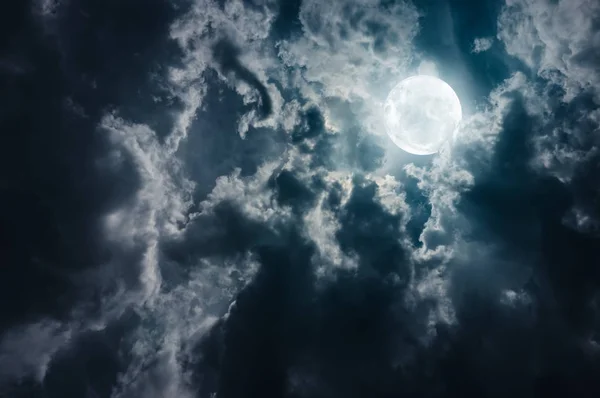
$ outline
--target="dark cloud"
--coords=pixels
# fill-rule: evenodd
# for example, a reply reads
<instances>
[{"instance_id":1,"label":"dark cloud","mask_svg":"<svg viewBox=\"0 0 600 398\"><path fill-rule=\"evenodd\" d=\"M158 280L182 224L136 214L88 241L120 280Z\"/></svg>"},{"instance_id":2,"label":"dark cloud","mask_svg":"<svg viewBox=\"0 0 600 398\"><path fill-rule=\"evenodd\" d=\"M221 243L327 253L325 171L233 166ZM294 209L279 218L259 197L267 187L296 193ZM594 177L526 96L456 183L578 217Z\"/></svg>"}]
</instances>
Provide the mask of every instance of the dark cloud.
<instances>
[{"instance_id":1,"label":"dark cloud","mask_svg":"<svg viewBox=\"0 0 600 398\"><path fill-rule=\"evenodd\" d=\"M106 148L106 140L95 131L97 119L83 116L65 105L74 88L68 84L68 77L61 68L61 53L54 42L46 36L32 12L33 5L22 2L23 6L17 9L8 7L2 14L13 21L9 24L3 24L9 31L2 37L13 37L2 50L4 57L20 51L33 67L28 73L2 76L2 125L6 138L2 147L2 178L4 204L2 208L3 228L3 252L6 260L2 280L7 285L2 291L2 303L15 309L3 311L10 315L2 321L10 322L26 313L25 308L47 308L63 301L60 297L70 292L73 287L67 275L72 270L92 266L102 260L103 256L95 238L96 230L96 218L106 207L130 194L135 187L135 177L125 169L119 178L114 178L113 170L99 169L96 163ZM97 114L97 104L90 104L85 111L90 115Z\"/></svg>"},{"instance_id":2,"label":"dark cloud","mask_svg":"<svg viewBox=\"0 0 600 398\"><path fill-rule=\"evenodd\" d=\"M284 206L290 206L294 209L309 208L313 208L316 197L313 191L291 172L283 169L274 179L273 182L274 188L277 194L277 198L279 203Z\"/></svg>"},{"instance_id":3,"label":"dark cloud","mask_svg":"<svg viewBox=\"0 0 600 398\"><path fill-rule=\"evenodd\" d=\"M397 384L389 378L396 376L388 364L397 353L393 347L399 344L418 345L408 326L402 325L397 306L403 294L404 282L396 283L391 273L403 274L407 271L395 267L403 254L394 239L397 235L397 218L388 214L375 203L374 186L361 186L357 183L353 196L344 209L340 209L342 222L353 224L355 237L340 233L339 238L346 247L352 247L364 260L358 271L339 271L334 282L321 289L316 288L313 271L314 245L297 235L296 228L281 230L276 240L265 246L259 245L255 248L261 268L254 281L240 293L225 322L217 325L202 346L209 356L195 365L200 372L210 378L217 373L220 381L212 385L219 395L230 396L301 396L305 396L304 378L316 378L319 390L332 388L336 395L370 391L375 395L392 392ZM372 240L373 235L381 238Z\"/></svg>"},{"instance_id":4,"label":"dark cloud","mask_svg":"<svg viewBox=\"0 0 600 398\"><path fill-rule=\"evenodd\" d=\"M153 2L144 13L138 13L141 3L64 2L49 16L37 9L42 2L21 1L2 4L0 60L14 66L0 71L0 127L5 135L0 153L1 225L0 261L3 265L0 271L0 336L11 327L45 318L68 322L73 312L81 303L92 302L78 316L77 322L85 323L88 316L97 316L103 292L100 281L86 280L86 273L93 273L119 256L114 247L104 240L101 220L107 213L131 199L140 186L140 181L129 156L116 157L107 135L97 127L103 113L118 106L120 111L135 119L149 121L157 108L150 98L166 95L159 80L165 77L166 71L157 69L158 59L178 55L169 53L173 48L165 37L170 21L175 15L169 3ZM62 382L60 373L74 375L62 368L62 353L53 373L44 387L31 385L31 396L65 396L62 390L76 379L85 386L103 391L101 395L109 395L111 380L102 380L102 357L96 368L84 371L87 375ZM32 334L25 344L33 347L44 343L44 336ZM18 370L17 356L11 360L1 355L3 368L10 361ZM116 350L104 351L99 346L98 355L114 356ZM94 351L94 342L80 343ZM18 381L25 386L31 381L27 379ZM80 365L65 365L68 370ZM18 391L8 395L19 396ZM41 362L33 366L46 366Z\"/></svg>"},{"instance_id":5,"label":"dark cloud","mask_svg":"<svg viewBox=\"0 0 600 398\"><path fill-rule=\"evenodd\" d=\"M292 134L292 138L293 142L302 142L303 140L317 137L325 133L325 121L323 116L319 109L314 106L302 113L300 122Z\"/></svg>"},{"instance_id":6,"label":"dark cloud","mask_svg":"<svg viewBox=\"0 0 600 398\"><path fill-rule=\"evenodd\" d=\"M474 236L483 237L492 242L496 241L498 235L507 240L512 240L513 245L522 245L525 250L530 250L539 231L538 217L535 213L536 199L533 194L535 177L529 167L532 154L531 142L535 120L526 113L521 99L517 95L503 122L503 129L495 145L493 158L488 173L481 175L476 175L475 186L463 196L462 206L469 216L475 222Z\"/></svg>"},{"instance_id":7,"label":"dark cloud","mask_svg":"<svg viewBox=\"0 0 600 398\"><path fill-rule=\"evenodd\" d=\"M221 377L218 388L218 395L236 397L241 395L254 396L284 396L286 392L287 376L286 371L294 354L294 345L300 336L298 332L306 327L305 320L307 307L310 303L312 274L306 266L309 262L313 249L292 232L286 237L284 246L274 245L260 248L256 251L262 267L252 284L238 296L235 307L228 319L224 342L225 350L220 373ZM246 328L250 324L257 326L252 328Z\"/></svg>"},{"instance_id":8,"label":"dark cloud","mask_svg":"<svg viewBox=\"0 0 600 398\"><path fill-rule=\"evenodd\" d=\"M46 394L51 397L68 396L84 396L88 394L95 394L99 396L109 396L113 385L117 382L118 374L124 370L123 361L119 354L120 346L120 340L125 336L124 325L112 325L111 327L103 331L89 333L80 337L66 350L60 352L56 355L44 380Z\"/></svg>"},{"instance_id":9,"label":"dark cloud","mask_svg":"<svg viewBox=\"0 0 600 398\"><path fill-rule=\"evenodd\" d=\"M253 250L258 246L276 242L277 240L275 233L268 227L242 214L234 203L223 201L217 205L211 215L202 216L191 222L186 230L186 235L182 241L168 242L164 245L165 254L180 264L192 266L199 258L215 256L235 256L249 250Z\"/></svg>"},{"instance_id":10,"label":"dark cloud","mask_svg":"<svg viewBox=\"0 0 600 398\"><path fill-rule=\"evenodd\" d=\"M490 258L464 265L462 270L454 275L454 297L461 333L458 337L467 347L453 349L454 362L460 360L460 367L480 383L477 392L489 396L512 394L535 396L557 389L562 393L577 391L585 396L592 396L599 386L591 377L598 365L586 358L584 341L597 327L595 302L600 280L594 264L598 264L598 238L574 230L564 225L564 217L573 204L573 187L553 177L542 177L532 170L530 161L533 155L532 140L541 121L527 114L520 99L516 98L504 120L503 129L495 147L490 171L477 176L474 187L462 197L460 208L472 221L474 229L467 239L486 243L499 249L490 253ZM509 289L524 297L520 303L501 300L502 289ZM573 371L556 358L565 356L579 370ZM500 374L507 379L503 382L497 381ZM487 361L485 367L481 367L481 361ZM456 386L465 394L464 387ZM490 346L481 346L486 340Z\"/></svg>"},{"instance_id":11,"label":"dark cloud","mask_svg":"<svg viewBox=\"0 0 600 398\"><path fill-rule=\"evenodd\" d=\"M360 181L360 177L356 177L352 193L348 201L340 210L340 216L341 228L337 235L343 250L358 254L360 261L360 266L365 268L367 272L376 272L384 276L392 272L397 272L402 281L407 281L409 276L405 254L400 242L401 233L399 229L401 224L401 215L390 215L375 199L377 187L374 183Z\"/></svg>"},{"instance_id":12,"label":"dark cloud","mask_svg":"<svg viewBox=\"0 0 600 398\"><path fill-rule=\"evenodd\" d=\"M413 37L401 27L417 16L398 2L358 0L343 5L305 1L251 2L86 1L53 3L51 14L39 9L40 2L17 2L0 15L0 127L6 134L0 157L0 395L15 397L136 397L140 396L301 397L483 396L488 397L597 396L600 270L598 197L597 102L593 73L575 73L594 68L593 44L574 48L569 67L545 76L527 57L552 60L549 45L536 56L498 35L498 43L482 53L471 52L474 37L496 37L498 13L507 11L493 3L415 1L422 14L415 61L431 57L463 96L485 97L513 71L524 70L523 80L486 104L499 123L497 131L488 118L482 135L497 134L492 141L478 141L451 154L418 158L404 155L366 127L383 82L407 71L392 68L414 55L399 44ZM247 84L259 94L258 104L248 104L217 71ZM240 135L240 121L256 108L261 119ZM259 57L254 71L241 62L241 50ZM186 129L179 146L168 144L175 126ZM209 46L203 39L209 37L226 37ZM122 134L118 143L107 125ZM180 76L199 70L188 82Z\"/></svg>"}]
</instances>

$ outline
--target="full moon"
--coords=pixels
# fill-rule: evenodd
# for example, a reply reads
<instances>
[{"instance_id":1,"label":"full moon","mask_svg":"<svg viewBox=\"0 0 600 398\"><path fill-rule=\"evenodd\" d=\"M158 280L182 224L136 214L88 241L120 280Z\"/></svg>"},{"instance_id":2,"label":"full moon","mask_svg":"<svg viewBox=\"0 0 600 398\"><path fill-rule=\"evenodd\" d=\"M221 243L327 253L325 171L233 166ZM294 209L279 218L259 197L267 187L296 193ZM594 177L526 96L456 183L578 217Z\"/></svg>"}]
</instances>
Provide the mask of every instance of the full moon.
<instances>
[{"instance_id":1,"label":"full moon","mask_svg":"<svg viewBox=\"0 0 600 398\"><path fill-rule=\"evenodd\" d=\"M440 150L444 142L451 138L454 134L462 117L462 110L458 96L448 84L439 78L425 75L419 75L410 77L402 81L393 88L387 98L384 106L385 122L387 133L393 142L404 151L418 155L428 155L436 153Z\"/></svg>"}]
</instances>

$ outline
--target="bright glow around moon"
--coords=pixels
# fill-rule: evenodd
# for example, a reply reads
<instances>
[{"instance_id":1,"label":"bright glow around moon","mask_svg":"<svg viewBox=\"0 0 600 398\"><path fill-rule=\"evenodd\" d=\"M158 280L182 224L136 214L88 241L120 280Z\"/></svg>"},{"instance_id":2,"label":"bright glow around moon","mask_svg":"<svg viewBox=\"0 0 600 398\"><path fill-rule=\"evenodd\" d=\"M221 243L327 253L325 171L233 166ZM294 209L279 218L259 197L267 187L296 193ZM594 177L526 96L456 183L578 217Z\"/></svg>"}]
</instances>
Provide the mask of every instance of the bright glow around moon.
<instances>
[{"instance_id":1,"label":"bright glow around moon","mask_svg":"<svg viewBox=\"0 0 600 398\"><path fill-rule=\"evenodd\" d=\"M386 130L392 141L399 147L409 153L419 155L430 155L438 152L445 141L451 138L454 134L462 117L461 105L458 97L452 88L445 82L437 77L422 75L410 77L402 81L393 88L387 97L384 107Z\"/></svg>"}]
</instances>

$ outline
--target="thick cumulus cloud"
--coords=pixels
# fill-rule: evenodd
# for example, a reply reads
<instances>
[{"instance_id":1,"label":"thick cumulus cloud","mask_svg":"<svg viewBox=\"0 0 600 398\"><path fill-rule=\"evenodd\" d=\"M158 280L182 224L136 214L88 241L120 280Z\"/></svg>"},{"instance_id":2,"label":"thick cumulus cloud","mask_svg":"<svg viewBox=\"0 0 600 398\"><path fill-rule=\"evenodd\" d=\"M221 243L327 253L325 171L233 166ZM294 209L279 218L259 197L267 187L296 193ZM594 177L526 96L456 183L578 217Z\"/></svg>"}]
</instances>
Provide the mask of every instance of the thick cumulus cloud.
<instances>
[{"instance_id":1,"label":"thick cumulus cloud","mask_svg":"<svg viewBox=\"0 0 600 398\"><path fill-rule=\"evenodd\" d=\"M600 8L595 1L580 0L572 2L562 1L542 1L516 0L506 2L498 21L499 37L505 44L508 53L517 57L541 76L564 86L566 99L572 98L582 90L596 87L600 77L597 67L597 54L600 44L597 24Z\"/></svg>"},{"instance_id":2,"label":"thick cumulus cloud","mask_svg":"<svg viewBox=\"0 0 600 398\"><path fill-rule=\"evenodd\" d=\"M575 196L576 205L569 216L574 224L589 231L598 231L596 206L592 204L598 197L590 187L596 185L590 174L598 166L598 137L600 100L598 90L599 76L597 55L600 35L597 22L600 15L600 6L595 2L582 1L574 2L537 2L515 1L507 3L498 20L499 36L505 44L508 53L518 58L538 77L540 96L544 97L547 109L538 109L538 113L546 115L543 121L542 133L533 140L536 150L534 162L539 169L568 183L576 191Z\"/></svg>"},{"instance_id":3,"label":"thick cumulus cloud","mask_svg":"<svg viewBox=\"0 0 600 398\"><path fill-rule=\"evenodd\" d=\"M594 266L598 261L597 211L591 203L597 201L598 183L588 178L597 160L597 91L593 83L597 66L580 62L582 54L595 46L597 10L595 3L541 2L508 1L498 17L498 36L508 53L522 61L521 70L491 92L487 109L469 117L455 146L448 153L437 158L431 168L407 167L409 171L430 194L432 211L421 237L424 244L419 254L420 260L426 262L445 260L451 273L449 294L455 311L458 328L464 332L455 336L460 342L449 351L450 358L477 381L469 386L454 386L464 393L534 396L558 391L562 393L595 394L599 387L591 375L599 369L596 355L598 275ZM576 370L571 370L553 359L558 355L567 357ZM526 341L536 341L536 348L515 349ZM506 375L511 382L499 382L498 374ZM480 339L487 339L493 345L485 348ZM477 352L479 356L470 358L466 352ZM570 34L568 39L563 28L568 25ZM461 381L465 375L454 375Z\"/></svg>"},{"instance_id":4,"label":"thick cumulus cloud","mask_svg":"<svg viewBox=\"0 0 600 398\"><path fill-rule=\"evenodd\" d=\"M437 13L427 1L350 0L341 2L297 1L25 1L0 14L7 39L0 43L0 122L8 138L2 149L2 268L0 276L0 396L192 397L291 396L540 396L552 393L597 396L599 265L597 155L598 122L597 5L593 2L507 0L503 7L477 6L494 24L467 34L461 22L474 20L474 10L444 2ZM382 130L380 106L391 86L420 68L455 79L469 73L475 87L458 90L470 97L460 134L436 157L411 157L390 146ZM431 28L442 21L443 42L436 48ZM502 73L491 74L488 66L502 56ZM456 71L443 70L440 60L446 57Z\"/></svg>"}]
</instances>

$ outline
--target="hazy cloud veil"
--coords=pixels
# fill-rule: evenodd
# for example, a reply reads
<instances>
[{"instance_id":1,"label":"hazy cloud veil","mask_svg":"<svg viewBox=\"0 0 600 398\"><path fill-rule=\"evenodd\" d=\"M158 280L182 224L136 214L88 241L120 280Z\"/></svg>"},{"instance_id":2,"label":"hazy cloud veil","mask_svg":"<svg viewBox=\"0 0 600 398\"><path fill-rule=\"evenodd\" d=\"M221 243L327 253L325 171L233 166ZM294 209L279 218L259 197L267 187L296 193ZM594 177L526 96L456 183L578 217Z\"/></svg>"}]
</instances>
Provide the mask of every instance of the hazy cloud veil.
<instances>
[{"instance_id":1,"label":"hazy cloud veil","mask_svg":"<svg viewBox=\"0 0 600 398\"><path fill-rule=\"evenodd\" d=\"M485 397L598 396L600 309L600 24L600 4L592 0L516 0L469 2L414 0L29 0L0 5L0 128L4 133L0 173L0 397L303 397L480 396ZM403 153L384 135L382 105L388 92L399 81L420 71L434 73L452 83L463 100L464 117L459 135L437 155L424 158ZM493 21L482 27L473 20Z\"/></svg>"}]
</instances>

